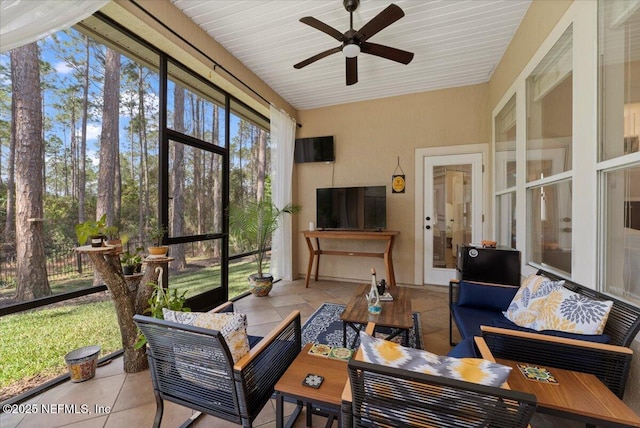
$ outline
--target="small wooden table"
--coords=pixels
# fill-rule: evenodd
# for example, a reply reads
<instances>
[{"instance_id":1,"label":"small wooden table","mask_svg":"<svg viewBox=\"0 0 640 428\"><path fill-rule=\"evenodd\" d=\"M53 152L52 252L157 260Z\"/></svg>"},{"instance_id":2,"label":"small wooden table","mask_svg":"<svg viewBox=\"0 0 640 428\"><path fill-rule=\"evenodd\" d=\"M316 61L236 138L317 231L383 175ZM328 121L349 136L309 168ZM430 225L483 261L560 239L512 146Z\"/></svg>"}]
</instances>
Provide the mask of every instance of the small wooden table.
<instances>
[{"instance_id":1,"label":"small wooden table","mask_svg":"<svg viewBox=\"0 0 640 428\"><path fill-rule=\"evenodd\" d=\"M287 422L287 427L293 426L302 409L303 405L307 405L307 426L311 426L312 407L327 412L330 416L326 426L329 426L336 417L341 427L340 409L342 393L348 378L347 365L346 361L308 354L312 344L307 344L275 385L276 399L276 427L282 428L284 424L283 405L284 396L291 397L297 401L296 409ZM316 374L324 377L322 384L316 389L302 384L308 374Z\"/></svg>"},{"instance_id":2,"label":"small wooden table","mask_svg":"<svg viewBox=\"0 0 640 428\"><path fill-rule=\"evenodd\" d=\"M390 286L395 287L396 284L393 266L392 255L393 245L395 237L399 234L399 231L356 231L334 230L303 231L304 236L309 250L309 259L305 286L308 287L314 260L316 258L315 279L317 282L321 254L332 255L384 258L387 280ZM322 250L320 246L320 239L359 240L379 240L386 241L386 246L384 252L361 252L326 250ZM310 240L315 239L315 248Z\"/></svg>"},{"instance_id":3,"label":"small wooden table","mask_svg":"<svg viewBox=\"0 0 640 428\"><path fill-rule=\"evenodd\" d=\"M633 412L627 405L614 394L594 375L551 367L546 368L557 380L557 384L544 383L526 379L517 366L517 362L497 358L495 362L512 367L512 371L507 382L511 389L534 394L538 401L538 406L536 411L583 422L589 425L595 425L605 427L640 427L640 417Z\"/></svg>"},{"instance_id":4,"label":"small wooden table","mask_svg":"<svg viewBox=\"0 0 640 428\"><path fill-rule=\"evenodd\" d=\"M368 312L368 305L365 296L369 291L371 286L367 284L361 286L349 302L340 317L343 322L343 346L347 347L347 325L357 333L369 322L375 323L376 327L388 327L396 330L388 339L392 338L403 332L403 344L408 347L409 337L409 331L414 327L411 305L411 301L405 287L388 287L387 290L393 297L394 301L381 301L382 309L381 314L372 314ZM352 349L355 344L355 340L351 347Z\"/></svg>"}]
</instances>

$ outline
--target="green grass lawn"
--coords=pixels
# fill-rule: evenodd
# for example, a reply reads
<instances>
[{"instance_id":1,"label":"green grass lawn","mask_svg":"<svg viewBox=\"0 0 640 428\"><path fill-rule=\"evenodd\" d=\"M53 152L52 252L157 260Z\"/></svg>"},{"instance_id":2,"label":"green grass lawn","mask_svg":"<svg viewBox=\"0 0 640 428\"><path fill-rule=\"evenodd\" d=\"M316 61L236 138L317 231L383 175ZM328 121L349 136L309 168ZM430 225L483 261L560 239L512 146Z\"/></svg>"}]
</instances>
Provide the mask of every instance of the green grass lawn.
<instances>
[{"instance_id":1,"label":"green grass lawn","mask_svg":"<svg viewBox=\"0 0 640 428\"><path fill-rule=\"evenodd\" d=\"M121 338L112 301L104 301L84 304L70 303L60 307L39 309L3 317L0 323L0 390L0 401L7 398L6 388L13 384L38 376L44 379L63 374L66 370L64 355L73 350L85 346L98 344L102 347L101 356L108 354L122 348ZM169 287L187 291L187 297L196 295L220 285L220 266L213 266L191 271L181 274L170 274ZM255 264L249 261L243 261L229 266L229 299L248 291L247 277L255 271ZM90 278L51 282L52 292L66 292L85 287Z\"/></svg>"}]
</instances>

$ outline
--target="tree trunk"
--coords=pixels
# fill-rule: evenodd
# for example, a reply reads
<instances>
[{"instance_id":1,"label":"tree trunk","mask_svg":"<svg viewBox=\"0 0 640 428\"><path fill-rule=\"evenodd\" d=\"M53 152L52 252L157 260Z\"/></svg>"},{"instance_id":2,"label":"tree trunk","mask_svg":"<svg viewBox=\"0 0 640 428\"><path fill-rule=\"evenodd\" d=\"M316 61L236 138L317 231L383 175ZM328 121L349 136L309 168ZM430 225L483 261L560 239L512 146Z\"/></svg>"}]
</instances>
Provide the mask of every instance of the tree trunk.
<instances>
[{"instance_id":1,"label":"tree trunk","mask_svg":"<svg viewBox=\"0 0 640 428\"><path fill-rule=\"evenodd\" d=\"M86 148L87 134L88 112L89 80L89 75L90 57L88 36L84 35L85 49L85 67L83 73L83 88L82 111L82 124L81 135L78 178L78 222L82 224L85 220L85 203L86 181Z\"/></svg>"},{"instance_id":2,"label":"tree trunk","mask_svg":"<svg viewBox=\"0 0 640 428\"><path fill-rule=\"evenodd\" d=\"M11 124L11 131L9 155L7 162L8 169L7 178L7 189L6 212L6 216L4 230L3 234L4 238L4 242L14 242L15 232L15 166L16 126L15 127L16 121L14 120ZM12 97L12 111L16 112L15 103L15 97ZM12 81L15 79L13 76Z\"/></svg>"},{"instance_id":3,"label":"tree trunk","mask_svg":"<svg viewBox=\"0 0 640 428\"><path fill-rule=\"evenodd\" d=\"M96 218L100 218L105 213L107 225L113 225L115 221L114 207L115 203L115 172L119 150L119 104L120 82L120 56L117 52L107 48L105 63L105 79L103 95L104 103L103 110L102 129L100 145L100 161L98 179L98 194L96 214Z\"/></svg>"},{"instance_id":4,"label":"tree trunk","mask_svg":"<svg viewBox=\"0 0 640 428\"><path fill-rule=\"evenodd\" d=\"M11 61L14 107L13 117L15 122L15 146L16 201L16 217L17 283L16 298L23 301L46 296L51 294L47 276L44 243L43 221L44 213L43 207L42 176L44 143L42 139L42 119L38 48L36 42L11 50Z\"/></svg>"},{"instance_id":5,"label":"tree trunk","mask_svg":"<svg viewBox=\"0 0 640 428\"><path fill-rule=\"evenodd\" d=\"M267 136L265 131L261 127L259 131L258 142L257 169L256 195L256 199L259 201L263 200L265 188L266 166L266 146Z\"/></svg>"},{"instance_id":6,"label":"tree trunk","mask_svg":"<svg viewBox=\"0 0 640 428\"><path fill-rule=\"evenodd\" d=\"M184 229L184 145L180 143L174 143L171 150L172 166L170 173L172 178L172 189L169 191L172 196L170 208L170 214L171 236L182 236ZM184 89L180 86L176 84L174 90L174 129L179 132L184 132ZM172 269L181 270L186 269L186 261L184 244L173 245L171 254L174 259L171 263Z\"/></svg>"},{"instance_id":7,"label":"tree trunk","mask_svg":"<svg viewBox=\"0 0 640 428\"><path fill-rule=\"evenodd\" d=\"M123 365L125 373L135 373L149 368L146 356L146 348L135 349L138 335L138 331L133 319L134 314L143 314L148 307L148 301L154 288L148 286L149 282L157 283L159 275L155 268L160 266L166 269L167 262L148 263L141 281L137 284L128 284L122 273L120 260L118 255L98 250L86 250L96 270L100 274L109 290L114 304L121 334L124 353L123 360Z\"/></svg>"}]
</instances>

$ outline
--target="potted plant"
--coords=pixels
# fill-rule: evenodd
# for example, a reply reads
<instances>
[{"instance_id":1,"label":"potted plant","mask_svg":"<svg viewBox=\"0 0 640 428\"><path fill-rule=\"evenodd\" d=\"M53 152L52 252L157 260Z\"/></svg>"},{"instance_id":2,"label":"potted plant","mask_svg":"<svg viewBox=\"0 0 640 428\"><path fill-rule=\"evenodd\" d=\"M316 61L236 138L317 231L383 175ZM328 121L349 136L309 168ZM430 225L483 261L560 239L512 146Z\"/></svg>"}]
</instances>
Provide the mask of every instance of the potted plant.
<instances>
[{"instance_id":1,"label":"potted plant","mask_svg":"<svg viewBox=\"0 0 640 428\"><path fill-rule=\"evenodd\" d=\"M230 229L233 236L252 250L256 250L255 259L257 266L257 273L249 276L249 284L251 292L258 296L267 296L272 287L273 276L268 273L263 272L263 265L268 246L272 235L278 227L278 219L285 214L295 214L301 211L301 205L289 204L279 210L269 199L260 201L254 201L232 210L230 217Z\"/></svg>"},{"instance_id":2,"label":"potted plant","mask_svg":"<svg viewBox=\"0 0 640 428\"><path fill-rule=\"evenodd\" d=\"M138 247L132 252L128 251L128 250L121 254L120 258L121 260L124 275L132 275L137 272L139 272L142 262L142 258L140 254L142 247Z\"/></svg>"},{"instance_id":3,"label":"potted plant","mask_svg":"<svg viewBox=\"0 0 640 428\"><path fill-rule=\"evenodd\" d=\"M105 238L106 218L106 213L99 220L88 220L82 223L76 224L74 228L76 232L77 238L80 245L84 245L88 240L92 247L101 247Z\"/></svg>"},{"instance_id":4,"label":"potted plant","mask_svg":"<svg viewBox=\"0 0 640 428\"><path fill-rule=\"evenodd\" d=\"M148 229L148 235L151 240L155 245L148 246L149 256L153 258L159 258L166 257L166 256L170 247L162 245L162 241L167 231L167 228L162 226L158 226Z\"/></svg>"},{"instance_id":5,"label":"potted plant","mask_svg":"<svg viewBox=\"0 0 640 428\"><path fill-rule=\"evenodd\" d=\"M185 306L186 302L186 289L180 295L175 287L169 290L164 289L161 281L157 283L153 282L149 282L145 285L149 287L153 287L153 291L148 301L149 307L143 312L157 319L164 319L163 312L163 308L175 311L190 312L190 308ZM134 347L135 349L139 349L147 343L145 336L138 330L139 333L137 341Z\"/></svg>"},{"instance_id":6,"label":"potted plant","mask_svg":"<svg viewBox=\"0 0 640 428\"><path fill-rule=\"evenodd\" d=\"M104 232L106 236L107 240L106 239L106 244L116 247L116 254L122 253L122 248L123 244L119 234L119 230L117 226L108 226L104 228Z\"/></svg>"}]
</instances>

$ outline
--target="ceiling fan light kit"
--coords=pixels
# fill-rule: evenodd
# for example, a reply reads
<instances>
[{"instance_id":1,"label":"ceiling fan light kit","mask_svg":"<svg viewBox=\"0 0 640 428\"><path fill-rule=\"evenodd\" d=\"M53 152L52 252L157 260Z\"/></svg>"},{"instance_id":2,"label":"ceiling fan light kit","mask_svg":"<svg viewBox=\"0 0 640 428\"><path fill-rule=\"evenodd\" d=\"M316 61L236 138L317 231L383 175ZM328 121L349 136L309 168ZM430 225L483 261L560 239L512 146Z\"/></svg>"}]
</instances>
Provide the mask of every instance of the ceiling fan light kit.
<instances>
[{"instance_id":1,"label":"ceiling fan light kit","mask_svg":"<svg viewBox=\"0 0 640 428\"><path fill-rule=\"evenodd\" d=\"M352 85L358 82L357 63L357 57L361 52L381 57L404 64L409 64L413 58L414 54L409 52L383 45L367 42L368 39L404 16L403 9L392 3L357 31L353 29L353 13L359 5L359 0L344 0L343 5L350 15L350 29L343 33L324 23L312 17L302 17L300 21L332 37L343 44L340 46L324 51L294 65L294 68L299 69L341 50L346 59L346 85Z\"/></svg>"}]
</instances>

